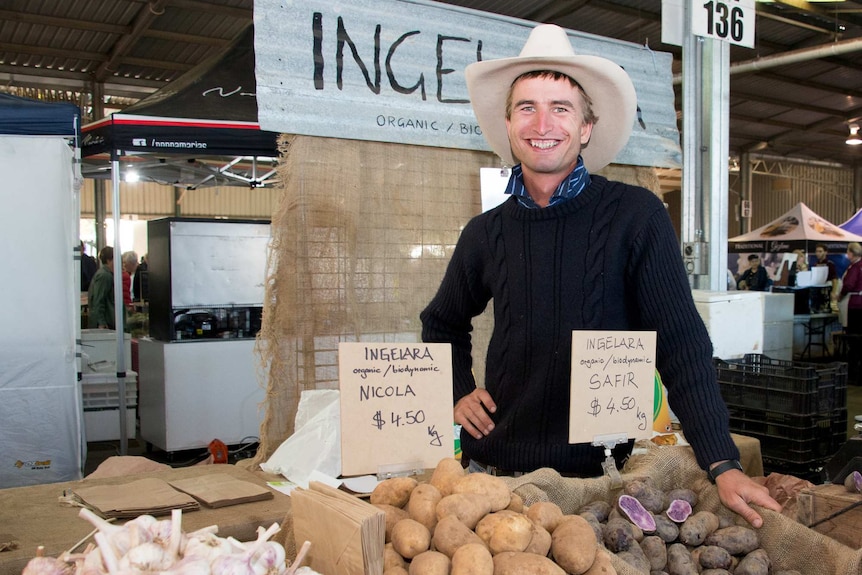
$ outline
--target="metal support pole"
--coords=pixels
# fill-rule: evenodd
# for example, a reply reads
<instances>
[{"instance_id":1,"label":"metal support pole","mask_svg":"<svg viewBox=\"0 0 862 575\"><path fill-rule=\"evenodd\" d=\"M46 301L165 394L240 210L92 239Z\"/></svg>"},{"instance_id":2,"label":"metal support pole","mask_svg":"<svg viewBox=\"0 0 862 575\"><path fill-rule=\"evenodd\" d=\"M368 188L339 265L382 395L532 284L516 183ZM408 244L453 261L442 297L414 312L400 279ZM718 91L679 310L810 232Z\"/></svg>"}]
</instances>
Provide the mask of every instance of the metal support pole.
<instances>
[{"instance_id":1,"label":"metal support pole","mask_svg":"<svg viewBox=\"0 0 862 575\"><path fill-rule=\"evenodd\" d=\"M685 3L682 74L683 130L682 210L681 234L684 250L697 255L689 269L692 289L726 290L727 247L729 128L729 47L727 43L694 36L691 27L691 3Z\"/></svg>"},{"instance_id":2,"label":"metal support pole","mask_svg":"<svg viewBox=\"0 0 862 575\"><path fill-rule=\"evenodd\" d=\"M118 384L118 402L120 433L120 443L119 454L124 457L128 452L126 389L126 372L124 348L125 338L124 320L125 312L125 304L123 299L122 272L122 254L120 240L120 165L115 152L112 158L112 191L113 201L112 212L114 227L114 260L113 264L114 278L115 327L117 342L117 349L116 372Z\"/></svg>"}]
</instances>

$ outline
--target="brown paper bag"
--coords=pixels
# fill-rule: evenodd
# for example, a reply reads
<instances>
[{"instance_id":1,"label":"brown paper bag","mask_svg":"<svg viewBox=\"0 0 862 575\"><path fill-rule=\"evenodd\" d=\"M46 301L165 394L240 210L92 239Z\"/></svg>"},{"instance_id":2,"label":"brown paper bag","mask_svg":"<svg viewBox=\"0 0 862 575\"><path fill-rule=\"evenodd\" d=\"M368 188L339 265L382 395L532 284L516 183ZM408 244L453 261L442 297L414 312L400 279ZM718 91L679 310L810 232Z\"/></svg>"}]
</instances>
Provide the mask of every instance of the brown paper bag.
<instances>
[{"instance_id":1,"label":"brown paper bag","mask_svg":"<svg viewBox=\"0 0 862 575\"><path fill-rule=\"evenodd\" d=\"M291 497L294 531L297 550L306 541L312 542L305 562L314 570L329 575L383 575L383 549L385 541L385 515L383 511L361 500L319 482L311 482L308 489L296 488Z\"/></svg>"},{"instance_id":2,"label":"brown paper bag","mask_svg":"<svg viewBox=\"0 0 862 575\"><path fill-rule=\"evenodd\" d=\"M215 508L274 498L273 492L269 489L251 482L238 479L224 473L215 473L196 477L170 481L169 484L176 489L188 494L209 507Z\"/></svg>"},{"instance_id":3,"label":"brown paper bag","mask_svg":"<svg viewBox=\"0 0 862 575\"><path fill-rule=\"evenodd\" d=\"M201 506L192 497L173 488L163 480L155 478L146 478L119 485L83 485L74 489L75 495L92 508L107 518L129 518L144 514L156 516L170 514L172 509L181 509L187 511L197 510Z\"/></svg>"}]
</instances>

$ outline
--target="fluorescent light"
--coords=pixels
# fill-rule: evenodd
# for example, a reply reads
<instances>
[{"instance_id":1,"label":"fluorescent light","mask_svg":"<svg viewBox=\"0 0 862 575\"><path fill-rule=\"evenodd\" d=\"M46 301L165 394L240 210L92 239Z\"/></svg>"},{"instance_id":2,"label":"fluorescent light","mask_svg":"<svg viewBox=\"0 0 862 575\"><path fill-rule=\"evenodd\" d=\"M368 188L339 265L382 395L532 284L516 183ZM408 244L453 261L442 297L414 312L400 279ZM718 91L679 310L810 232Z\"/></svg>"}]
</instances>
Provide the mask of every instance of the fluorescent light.
<instances>
[{"instance_id":1,"label":"fluorescent light","mask_svg":"<svg viewBox=\"0 0 862 575\"><path fill-rule=\"evenodd\" d=\"M859 134L859 124L849 124L850 133L850 137L844 142L848 145L852 145L854 146L858 145L862 145L862 139Z\"/></svg>"},{"instance_id":2,"label":"fluorescent light","mask_svg":"<svg viewBox=\"0 0 862 575\"><path fill-rule=\"evenodd\" d=\"M125 182L130 183L138 182L140 179L140 175L136 170L130 169L125 172L124 177Z\"/></svg>"}]
</instances>

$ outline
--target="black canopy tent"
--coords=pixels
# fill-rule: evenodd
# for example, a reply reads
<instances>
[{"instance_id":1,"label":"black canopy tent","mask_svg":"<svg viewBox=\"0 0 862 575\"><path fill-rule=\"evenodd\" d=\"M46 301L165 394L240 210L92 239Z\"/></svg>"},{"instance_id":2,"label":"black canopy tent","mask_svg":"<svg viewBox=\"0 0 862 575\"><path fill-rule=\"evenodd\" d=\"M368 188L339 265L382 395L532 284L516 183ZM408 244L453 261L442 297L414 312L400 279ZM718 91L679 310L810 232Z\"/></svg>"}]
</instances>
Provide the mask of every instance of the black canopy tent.
<instances>
[{"instance_id":1,"label":"black canopy tent","mask_svg":"<svg viewBox=\"0 0 862 575\"><path fill-rule=\"evenodd\" d=\"M192 189L207 185L240 185L254 188L272 183L277 152L277 133L261 130L257 120L257 111L253 27L249 26L230 47L191 70L182 77L132 106L83 127L82 153L85 159L84 176L94 178L111 177L111 162L122 159L124 168L133 167L142 179Z\"/></svg>"},{"instance_id":2,"label":"black canopy tent","mask_svg":"<svg viewBox=\"0 0 862 575\"><path fill-rule=\"evenodd\" d=\"M274 183L278 133L261 131L257 119L257 111L253 29L251 24L228 49L215 55L177 80L123 111L84 126L81 147L84 158L83 176L93 178L112 178L115 260L122 251L119 241L121 158L126 176L134 169L139 178L188 190L203 186L226 185L255 188ZM123 348L123 306L120 274L114 274L117 336L117 376L124 391L126 369ZM124 396L121 392L120 454L125 456L127 448ZM259 173L260 166L265 166L264 174Z\"/></svg>"}]
</instances>

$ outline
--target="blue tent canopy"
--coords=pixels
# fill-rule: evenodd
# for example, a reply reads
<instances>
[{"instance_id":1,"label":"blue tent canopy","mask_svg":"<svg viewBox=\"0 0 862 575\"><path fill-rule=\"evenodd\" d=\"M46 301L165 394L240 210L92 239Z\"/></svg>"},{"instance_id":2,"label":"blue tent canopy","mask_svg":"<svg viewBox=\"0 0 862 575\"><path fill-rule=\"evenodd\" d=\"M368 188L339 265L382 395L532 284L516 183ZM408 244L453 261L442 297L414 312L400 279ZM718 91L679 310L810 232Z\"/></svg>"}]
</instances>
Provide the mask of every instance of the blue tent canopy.
<instances>
[{"instance_id":1,"label":"blue tent canopy","mask_svg":"<svg viewBox=\"0 0 862 575\"><path fill-rule=\"evenodd\" d=\"M49 103L0 93L0 134L13 135L47 135L76 137L80 135L80 111L76 105L69 103Z\"/></svg>"},{"instance_id":2,"label":"blue tent canopy","mask_svg":"<svg viewBox=\"0 0 862 575\"><path fill-rule=\"evenodd\" d=\"M844 230L858 235L862 235L862 209L860 209L849 219L843 223L838 226Z\"/></svg>"}]
</instances>

